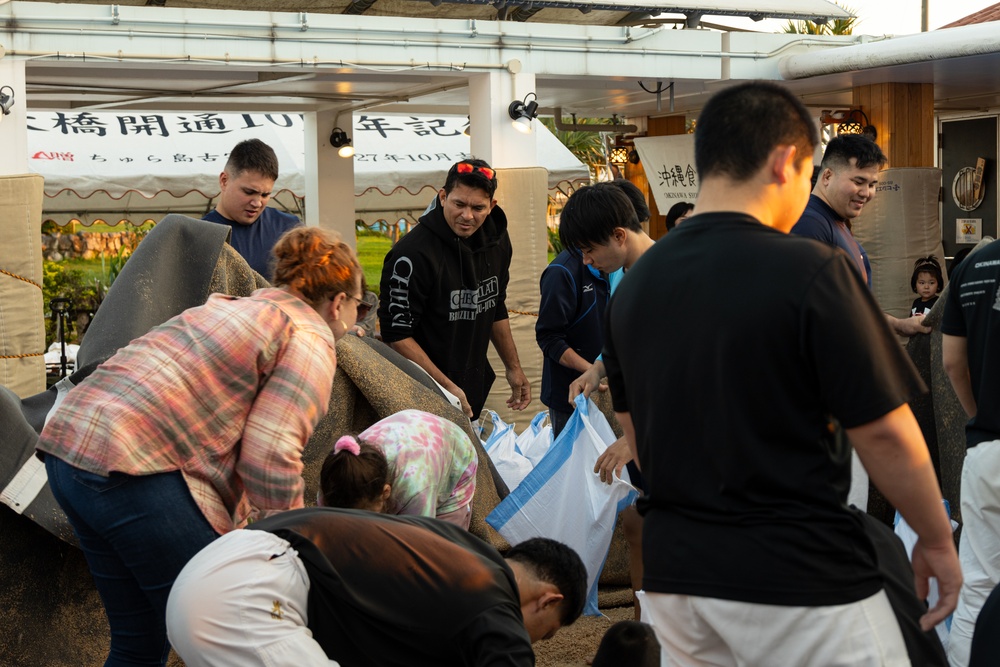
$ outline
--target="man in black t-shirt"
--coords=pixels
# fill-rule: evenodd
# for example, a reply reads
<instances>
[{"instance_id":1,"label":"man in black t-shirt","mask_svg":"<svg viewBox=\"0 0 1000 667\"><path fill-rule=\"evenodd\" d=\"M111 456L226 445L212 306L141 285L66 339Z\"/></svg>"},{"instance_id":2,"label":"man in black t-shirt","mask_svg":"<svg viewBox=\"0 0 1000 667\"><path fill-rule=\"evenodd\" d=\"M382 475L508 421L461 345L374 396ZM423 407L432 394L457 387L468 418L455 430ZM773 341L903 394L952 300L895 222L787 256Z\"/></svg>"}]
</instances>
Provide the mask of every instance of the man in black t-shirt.
<instances>
[{"instance_id":1,"label":"man in black t-shirt","mask_svg":"<svg viewBox=\"0 0 1000 667\"><path fill-rule=\"evenodd\" d=\"M964 667L969 661L970 644L978 614L990 592L1000 583L1000 455L1000 337L1000 243L992 242L965 259L952 276L941 327L943 364L955 391L970 420L966 427L967 450L961 477L961 501L963 525L959 548L964 582L953 621L949 643L949 659L952 665Z\"/></svg>"},{"instance_id":2,"label":"man in black t-shirt","mask_svg":"<svg viewBox=\"0 0 1000 667\"><path fill-rule=\"evenodd\" d=\"M223 665L339 665L343 667L533 667L532 642L552 637L561 626L571 624L581 613L586 596L586 571L577 553L560 543L540 537L517 544L503 558L494 548L461 528L432 518L391 516L356 510L313 508L284 512L223 536L194 556L176 580L168 603L167 624L171 643L188 667Z\"/></svg>"},{"instance_id":3,"label":"man in black t-shirt","mask_svg":"<svg viewBox=\"0 0 1000 667\"><path fill-rule=\"evenodd\" d=\"M850 476L850 445L835 436L832 419L841 421L873 479L920 535L912 556L920 595L925 597L928 575L939 578L941 601L921 619L925 631L945 618L953 608L961 578L949 524L923 438L906 400L925 389L856 270L842 253L813 240L787 235L808 200L816 131L809 113L789 91L773 84L750 83L720 91L701 112L695 138L695 156L701 188L693 216L650 249L630 270L610 302L604 354L614 406L646 480L643 556L645 601L664 652L677 664L869 665L905 664L908 656L878 573L875 550L859 517L845 506ZM649 332L656 332L657 346L648 346Z\"/></svg>"}]
</instances>

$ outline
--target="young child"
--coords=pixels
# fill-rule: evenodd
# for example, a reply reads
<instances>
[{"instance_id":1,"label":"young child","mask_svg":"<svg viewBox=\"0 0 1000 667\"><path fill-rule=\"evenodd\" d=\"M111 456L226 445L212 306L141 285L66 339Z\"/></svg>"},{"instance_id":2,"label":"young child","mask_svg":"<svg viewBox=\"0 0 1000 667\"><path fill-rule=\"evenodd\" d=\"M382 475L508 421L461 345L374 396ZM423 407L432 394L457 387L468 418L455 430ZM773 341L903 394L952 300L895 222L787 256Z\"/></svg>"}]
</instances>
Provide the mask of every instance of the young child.
<instances>
[{"instance_id":1,"label":"young child","mask_svg":"<svg viewBox=\"0 0 1000 667\"><path fill-rule=\"evenodd\" d=\"M453 422L433 414L416 410L404 410L375 423L357 437L343 436L324 462L321 472L319 504L332 507L367 509L394 514L436 517L467 529L470 522L478 458L469 436Z\"/></svg>"},{"instance_id":2,"label":"young child","mask_svg":"<svg viewBox=\"0 0 1000 667\"><path fill-rule=\"evenodd\" d=\"M321 472L318 502L321 506L367 510L383 513L387 511L387 504L391 491L389 463L382 450L351 435L345 435L338 439L331 452L324 461Z\"/></svg>"},{"instance_id":3,"label":"young child","mask_svg":"<svg viewBox=\"0 0 1000 667\"><path fill-rule=\"evenodd\" d=\"M927 314L937 301L940 293L943 288L943 278L940 264L935 257L933 255L916 260L911 280L911 289L920 297L913 302L911 309L911 315Z\"/></svg>"},{"instance_id":4,"label":"young child","mask_svg":"<svg viewBox=\"0 0 1000 667\"><path fill-rule=\"evenodd\" d=\"M592 662L592 667L611 667L617 665L627 665L631 667L658 667L661 663L661 649L653 628L646 623L626 620L615 623L607 631L602 639Z\"/></svg>"}]
</instances>

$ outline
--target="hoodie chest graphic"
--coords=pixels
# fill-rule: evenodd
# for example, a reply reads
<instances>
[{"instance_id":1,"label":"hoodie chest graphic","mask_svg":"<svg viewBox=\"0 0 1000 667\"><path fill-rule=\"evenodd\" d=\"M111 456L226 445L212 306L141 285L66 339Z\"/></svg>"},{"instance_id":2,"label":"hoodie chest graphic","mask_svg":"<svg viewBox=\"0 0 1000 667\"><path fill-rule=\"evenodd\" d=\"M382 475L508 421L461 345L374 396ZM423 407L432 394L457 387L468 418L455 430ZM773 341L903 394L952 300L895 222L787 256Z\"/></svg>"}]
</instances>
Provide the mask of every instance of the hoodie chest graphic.
<instances>
[{"instance_id":1,"label":"hoodie chest graphic","mask_svg":"<svg viewBox=\"0 0 1000 667\"><path fill-rule=\"evenodd\" d=\"M449 321L468 320L475 320L482 313L495 307L499 293L499 283L497 277L493 276L481 281L477 290L467 289L454 290L450 293L449 314Z\"/></svg>"}]
</instances>

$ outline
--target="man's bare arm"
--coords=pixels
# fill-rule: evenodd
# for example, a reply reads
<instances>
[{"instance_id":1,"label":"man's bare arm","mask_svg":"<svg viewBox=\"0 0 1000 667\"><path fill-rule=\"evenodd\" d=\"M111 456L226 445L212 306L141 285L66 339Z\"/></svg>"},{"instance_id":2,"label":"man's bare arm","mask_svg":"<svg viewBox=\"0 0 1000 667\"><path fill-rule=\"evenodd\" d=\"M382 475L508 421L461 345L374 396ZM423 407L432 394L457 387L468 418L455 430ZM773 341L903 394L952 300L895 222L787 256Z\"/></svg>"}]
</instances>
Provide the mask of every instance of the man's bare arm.
<instances>
[{"instance_id":1,"label":"man's bare arm","mask_svg":"<svg viewBox=\"0 0 1000 667\"><path fill-rule=\"evenodd\" d=\"M888 314L884 313L887 322L896 334L901 336L910 337L921 333L926 334L931 332L931 328L923 325L923 321L924 315L920 314L901 319Z\"/></svg>"},{"instance_id":2,"label":"man's bare arm","mask_svg":"<svg viewBox=\"0 0 1000 667\"><path fill-rule=\"evenodd\" d=\"M942 334L942 347L943 367L960 402L967 415L971 418L977 414L977 407L972 386L967 353L967 341L965 337Z\"/></svg>"},{"instance_id":3,"label":"man's bare arm","mask_svg":"<svg viewBox=\"0 0 1000 667\"><path fill-rule=\"evenodd\" d=\"M937 577L940 596L938 604L921 617L921 625L925 632L945 619L955 608L962 581L962 576L949 520L942 503L942 496L922 433L908 405L904 404L886 415L865 425L847 429L847 433L871 479L888 500L896 507L918 535L912 556L918 598L926 599L929 577Z\"/></svg>"},{"instance_id":4,"label":"man's bare arm","mask_svg":"<svg viewBox=\"0 0 1000 667\"><path fill-rule=\"evenodd\" d=\"M632 459L638 464L637 445L634 425L629 412L615 412L615 415L622 427L625 441L627 442Z\"/></svg>"}]
</instances>

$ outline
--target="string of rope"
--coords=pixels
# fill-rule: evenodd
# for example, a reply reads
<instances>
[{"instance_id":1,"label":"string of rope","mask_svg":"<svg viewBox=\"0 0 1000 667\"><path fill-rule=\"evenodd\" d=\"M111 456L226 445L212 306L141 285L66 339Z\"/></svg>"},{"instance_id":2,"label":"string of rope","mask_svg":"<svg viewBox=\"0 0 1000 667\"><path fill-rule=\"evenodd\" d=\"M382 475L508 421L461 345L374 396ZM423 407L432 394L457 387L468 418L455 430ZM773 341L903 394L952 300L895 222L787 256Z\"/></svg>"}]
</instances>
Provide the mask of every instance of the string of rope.
<instances>
[{"instance_id":1,"label":"string of rope","mask_svg":"<svg viewBox=\"0 0 1000 667\"><path fill-rule=\"evenodd\" d=\"M38 289L42 289L42 286L35 282L29 279L19 275L3 269L0 269L0 273L25 282L30 284L38 288Z\"/></svg>"},{"instance_id":2,"label":"string of rope","mask_svg":"<svg viewBox=\"0 0 1000 667\"><path fill-rule=\"evenodd\" d=\"M39 284L27 278L3 269L0 269L0 273L22 281L32 285L41 290L43 288ZM33 353L25 353L14 355L0 355L0 359L17 359L44 356L44 353L38 352Z\"/></svg>"},{"instance_id":3,"label":"string of rope","mask_svg":"<svg viewBox=\"0 0 1000 667\"><path fill-rule=\"evenodd\" d=\"M536 312L532 312L522 311L514 309L508 308L508 313L513 313L521 315L525 315L534 317L538 317L540 315Z\"/></svg>"}]
</instances>

